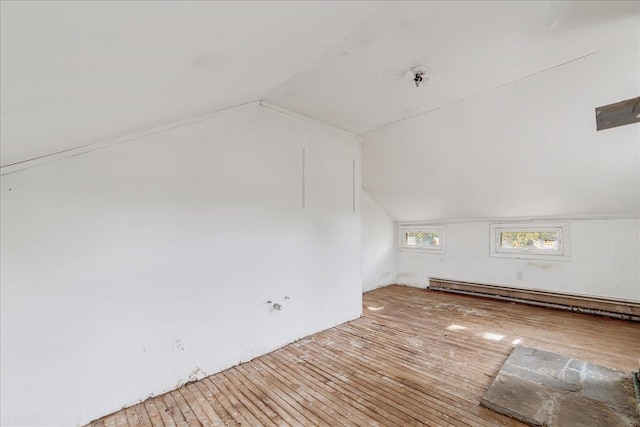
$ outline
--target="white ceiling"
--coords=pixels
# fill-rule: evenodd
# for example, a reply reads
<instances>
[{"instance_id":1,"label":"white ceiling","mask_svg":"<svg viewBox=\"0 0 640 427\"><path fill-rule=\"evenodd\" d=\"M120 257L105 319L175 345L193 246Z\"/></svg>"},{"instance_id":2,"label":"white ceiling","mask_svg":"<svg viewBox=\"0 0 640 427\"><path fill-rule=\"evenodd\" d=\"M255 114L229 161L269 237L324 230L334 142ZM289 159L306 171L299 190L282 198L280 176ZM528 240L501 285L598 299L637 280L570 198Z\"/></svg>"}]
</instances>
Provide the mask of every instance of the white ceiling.
<instances>
[{"instance_id":1,"label":"white ceiling","mask_svg":"<svg viewBox=\"0 0 640 427\"><path fill-rule=\"evenodd\" d=\"M2 2L0 14L1 165L6 165L101 141L262 98L269 90L298 73L339 43L353 31L389 5L377 2L213 2L142 1L92 2Z\"/></svg>"},{"instance_id":2,"label":"white ceiling","mask_svg":"<svg viewBox=\"0 0 640 427\"><path fill-rule=\"evenodd\" d=\"M595 107L640 95L640 43L617 46L489 92L365 134L362 149L363 187L396 221L446 221L454 219L602 216L640 216L640 123L596 132Z\"/></svg>"},{"instance_id":3,"label":"white ceiling","mask_svg":"<svg viewBox=\"0 0 640 427\"><path fill-rule=\"evenodd\" d=\"M370 21L313 66L273 89L265 98L270 102L359 134L402 119L440 107L617 44L638 40L638 2L550 1L496 2L474 1L413 2L398 13L383 20ZM416 64L425 66L430 80L426 87L417 88L406 77L406 71Z\"/></svg>"},{"instance_id":4,"label":"white ceiling","mask_svg":"<svg viewBox=\"0 0 640 427\"><path fill-rule=\"evenodd\" d=\"M8 165L259 99L265 100L358 134L437 108L614 45L638 39L638 2L558 2L554 1L528 2L345 2L1 2L1 165ZM426 87L416 88L404 76L406 70L417 63L426 66L430 80Z\"/></svg>"}]
</instances>

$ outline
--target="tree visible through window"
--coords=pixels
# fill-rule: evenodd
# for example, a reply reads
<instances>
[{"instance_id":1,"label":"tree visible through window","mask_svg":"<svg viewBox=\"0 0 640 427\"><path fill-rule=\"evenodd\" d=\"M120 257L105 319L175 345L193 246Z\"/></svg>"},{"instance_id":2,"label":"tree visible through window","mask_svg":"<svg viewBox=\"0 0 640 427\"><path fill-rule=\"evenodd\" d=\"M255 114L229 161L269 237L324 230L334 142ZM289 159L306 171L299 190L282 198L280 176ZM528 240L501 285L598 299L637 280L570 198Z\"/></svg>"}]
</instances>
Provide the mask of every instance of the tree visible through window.
<instances>
[{"instance_id":1,"label":"tree visible through window","mask_svg":"<svg viewBox=\"0 0 640 427\"><path fill-rule=\"evenodd\" d=\"M540 259L566 261L570 259L570 249L569 224L565 222L528 222L524 224L490 224L490 256L511 258Z\"/></svg>"},{"instance_id":2,"label":"tree visible through window","mask_svg":"<svg viewBox=\"0 0 640 427\"><path fill-rule=\"evenodd\" d=\"M405 244L408 246L412 246L420 248L425 248L438 247L440 244L440 233L435 231L431 232L416 231L412 232L405 232Z\"/></svg>"},{"instance_id":3,"label":"tree visible through window","mask_svg":"<svg viewBox=\"0 0 640 427\"><path fill-rule=\"evenodd\" d=\"M500 248L511 248L537 250L546 250L557 251L559 248L559 241L560 237L558 231L547 231L543 232L533 231L502 231L500 234Z\"/></svg>"},{"instance_id":4,"label":"tree visible through window","mask_svg":"<svg viewBox=\"0 0 640 427\"><path fill-rule=\"evenodd\" d=\"M444 253L445 235L445 229L443 226L423 225L400 225L398 234L399 240L399 250L412 250L427 253Z\"/></svg>"}]
</instances>

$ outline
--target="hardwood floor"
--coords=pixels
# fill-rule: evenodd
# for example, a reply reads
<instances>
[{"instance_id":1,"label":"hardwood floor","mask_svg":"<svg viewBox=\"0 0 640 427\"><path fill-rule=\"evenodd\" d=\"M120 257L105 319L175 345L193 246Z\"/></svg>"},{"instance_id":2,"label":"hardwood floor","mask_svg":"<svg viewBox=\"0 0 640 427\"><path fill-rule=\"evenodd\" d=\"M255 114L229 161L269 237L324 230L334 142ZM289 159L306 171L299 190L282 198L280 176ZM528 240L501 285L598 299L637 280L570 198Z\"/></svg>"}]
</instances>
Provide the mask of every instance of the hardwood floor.
<instances>
[{"instance_id":1,"label":"hardwood floor","mask_svg":"<svg viewBox=\"0 0 640 427\"><path fill-rule=\"evenodd\" d=\"M243 364L92 422L90 427L123 426L210 426L259 425L392 426L458 426L523 425L479 406L479 401L517 342L626 371L638 370L640 351L640 324L580 314L399 286L390 286L364 294L362 318L311 336Z\"/></svg>"}]
</instances>

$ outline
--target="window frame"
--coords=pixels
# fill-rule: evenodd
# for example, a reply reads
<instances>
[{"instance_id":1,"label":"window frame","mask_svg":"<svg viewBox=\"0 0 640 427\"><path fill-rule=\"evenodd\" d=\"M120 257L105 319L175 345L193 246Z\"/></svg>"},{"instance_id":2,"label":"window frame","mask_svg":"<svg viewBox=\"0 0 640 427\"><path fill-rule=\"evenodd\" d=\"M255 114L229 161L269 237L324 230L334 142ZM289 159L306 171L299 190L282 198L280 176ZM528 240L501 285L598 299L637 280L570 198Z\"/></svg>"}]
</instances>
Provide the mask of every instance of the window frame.
<instances>
[{"instance_id":1,"label":"window frame","mask_svg":"<svg viewBox=\"0 0 640 427\"><path fill-rule=\"evenodd\" d=\"M444 254L445 250L446 237L445 233L446 229L443 225L410 225L398 225L398 250L401 251L422 253L435 254ZM406 245L405 234L409 232L416 232L418 231L427 233L436 232L439 234L439 246L430 248L410 246Z\"/></svg>"},{"instance_id":2,"label":"window frame","mask_svg":"<svg viewBox=\"0 0 640 427\"><path fill-rule=\"evenodd\" d=\"M529 222L525 223L500 223L490 224L490 257L507 258L562 261L570 261L570 230L569 223L563 222ZM559 232L558 251L511 248L500 248L500 238L502 232Z\"/></svg>"}]
</instances>

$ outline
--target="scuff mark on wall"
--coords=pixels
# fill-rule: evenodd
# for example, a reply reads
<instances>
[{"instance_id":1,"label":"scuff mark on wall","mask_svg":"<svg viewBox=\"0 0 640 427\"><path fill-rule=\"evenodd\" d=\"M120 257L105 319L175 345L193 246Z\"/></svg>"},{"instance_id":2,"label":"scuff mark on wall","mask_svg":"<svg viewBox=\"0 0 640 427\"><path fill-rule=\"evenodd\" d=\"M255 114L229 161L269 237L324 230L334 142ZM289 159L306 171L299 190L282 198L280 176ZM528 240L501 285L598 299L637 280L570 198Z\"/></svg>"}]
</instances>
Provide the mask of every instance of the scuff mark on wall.
<instances>
[{"instance_id":1,"label":"scuff mark on wall","mask_svg":"<svg viewBox=\"0 0 640 427\"><path fill-rule=\"evenodd\" d=\"M540 268L541 269L550 269L554 266L550 263L544 262L539 262L529 261L531 262L527 262L527 266Z\"/></svg>"},{"instance_id":2,"label":"scuff mark on wall","mask_svg":"<svg viewBox=\"0 0 640 427\"><path fill-rule=\"evenodd\" d=\"M201 369L197 366L189 375L189 377L188 377L190 381L196 381L203 378L207 376L207 375L206 371Z\"/></svg>"},{"instance_id":3,"label":"scuff mark on wall","mask_svg":"<svg viewBox=\"0 0 640 427\"><path fill-rule=\"evenodd\" d=\"M206 377L207 376L207 372L199 367L195 367L189 374L187 380L182 379L179 379L176 385L176 388L179 388L183 386L197 381Z\"/></svg>"}]
</instances>

